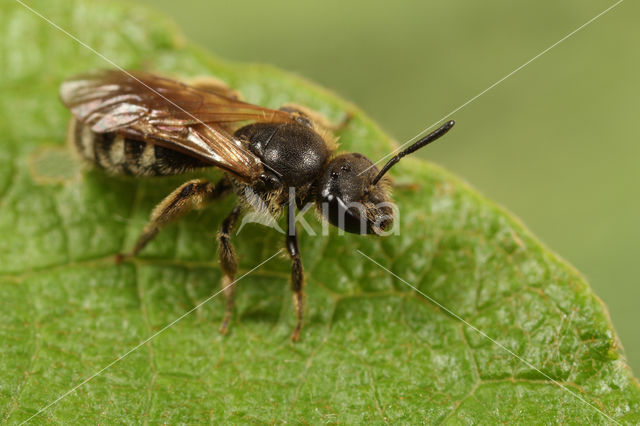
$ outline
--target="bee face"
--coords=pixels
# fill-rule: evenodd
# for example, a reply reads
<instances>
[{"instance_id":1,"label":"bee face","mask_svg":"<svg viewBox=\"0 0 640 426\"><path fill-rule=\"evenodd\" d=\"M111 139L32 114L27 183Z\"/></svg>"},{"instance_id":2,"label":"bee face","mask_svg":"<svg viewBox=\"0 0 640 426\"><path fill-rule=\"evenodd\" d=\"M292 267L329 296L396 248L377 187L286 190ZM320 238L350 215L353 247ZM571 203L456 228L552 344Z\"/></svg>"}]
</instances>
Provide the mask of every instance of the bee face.
<instances>
[{"instance_id":1,"label":"bee face","mask_svg":"<svg viewBox=\"0 0 640 426\"><path fill-rule=\"evenodd\" d=\"M390 199L388 195L388 182L383 179L376 183L372 184L379 171L368 158L361 154L355 153L339 155L331 160L319 181L317 200L317 207L325 218L333 225L347 232L359 234L380 234L393 223L393 210L390 205Z\"/></svg>"}]
</instances>

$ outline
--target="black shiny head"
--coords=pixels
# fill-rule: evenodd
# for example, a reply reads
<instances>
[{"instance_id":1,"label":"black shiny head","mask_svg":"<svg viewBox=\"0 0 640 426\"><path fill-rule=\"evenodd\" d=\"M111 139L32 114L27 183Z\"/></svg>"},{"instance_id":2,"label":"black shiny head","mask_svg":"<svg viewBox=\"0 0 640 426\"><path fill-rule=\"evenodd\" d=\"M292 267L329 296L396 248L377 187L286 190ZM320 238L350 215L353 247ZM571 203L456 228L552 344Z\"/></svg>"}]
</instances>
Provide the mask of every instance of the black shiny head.
<instances>
[{"instance_id":1,"label":"black shiny head","mask_svg":"<svg viewBox=\"0 0 640 426\"><path fill-rule=\"evenodd\" d=\"M393 223L393 212L387 190L388 182L383 180L373 184L373 180L379 173L378 168L364 155L357 153L351 153L338 156L331 160L319 181L317 199L317 207L325 218L333 225L349 233L364 234L381 234Z\"/></svg>"},{"instance_id":2,"label":"black shiny head","mask_svg":"<svg viewBox=\"0 0 640 426\"><path fill-rule=\"evenodd\" d=\"M394 217L394 211L389 195L389 183L385 175L389 169L407 155L414 152L439 138L448 132L454 125L455 121L448 121L435 131L411 145L390 159L380 171L373 162L363 155L358 153L351 153L338 156L330 161L319 181L317 199L317 207L325 218L332 224L347 232L361 234L383 234L392 225Z\"/></svg>"}]
</instances>

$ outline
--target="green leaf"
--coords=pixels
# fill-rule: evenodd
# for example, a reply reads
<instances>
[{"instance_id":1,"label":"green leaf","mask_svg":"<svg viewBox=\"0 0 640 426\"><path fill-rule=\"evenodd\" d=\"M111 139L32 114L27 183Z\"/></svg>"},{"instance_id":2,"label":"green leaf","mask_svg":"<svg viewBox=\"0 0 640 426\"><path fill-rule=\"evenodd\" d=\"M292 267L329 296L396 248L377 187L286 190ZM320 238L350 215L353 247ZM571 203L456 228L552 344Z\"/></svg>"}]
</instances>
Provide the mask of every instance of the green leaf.
<instances>
[{"instance_id":1,"label":"green leaf","mask_svg":"<svg viewBox=\"0 0 640 426\"><path fill-rule=\"evenodd\" d=\"M40 413L34 421L60 423L295 422L600 423L640 421L640 390L626 363L604 306L577 272L539 243L516 219L434 164L408 159L394 169L396 201L400 207L400 235L381 238L332 234L328 237L302 235L301 247L308 278L306 318L300 343L292 344L288 338L295 322L288 280L290 263L283 254L254 271L238 284L236 313L227 338L216 332L224 310L222 297L216 297ZM135 260L116 266L112 255L131 247L154 205L185 178L147 179L111 178L98 171L84 171L63 151L68 111L58 102L58 84L71 74L110 65L18 3L5 1L0 7L0 285L0 417L10 423L22 422L217 292L221 283L214 237L233 200L221 202L168 228ZM37 11L119 65L184 77L213 74L240 91L246 100L275 108L289 101L306 105L337 121L350 112L355 117L340 135L341 146L376 159L393 149L391 140L358 109L307 81L264 65L230 65L187 43L165 19L145 10L104 3L41 0L28 2ZM283 247L282 234L251 223L234 240L245 273ZM357 252L363 252L454 313L450 314ZM520 360L458 319L457 315L524 360ZM445 143L456 143L454 130ZM322 226L308 214L315 230Z\"/></svg>"}]
</instances>

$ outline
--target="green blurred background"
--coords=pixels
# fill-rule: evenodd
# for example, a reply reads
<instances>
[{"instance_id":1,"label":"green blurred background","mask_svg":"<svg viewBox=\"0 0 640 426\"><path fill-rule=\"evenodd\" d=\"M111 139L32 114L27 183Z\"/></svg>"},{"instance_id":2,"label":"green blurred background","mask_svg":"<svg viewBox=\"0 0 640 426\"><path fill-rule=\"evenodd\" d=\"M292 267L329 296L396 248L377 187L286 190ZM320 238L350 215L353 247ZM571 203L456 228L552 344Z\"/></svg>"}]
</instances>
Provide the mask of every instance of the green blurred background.
<instances>
[{"instance_id":1,"label":"green blurred background","mask_svg":"<svg viewBox=\"0 0 640 426\"><path fill-rule=\"evenodd\" d=\"M452 116L459 122L451 134L420 154L456 172L478 189L516 214L551 248L578 268L608 306L634 372L640 372L640 334L636 329L640 291L637 276L640 205L640 145L638 123L640 108L640 6L637 1L627 0ZM136 0L170 15L190 38L217 55L230 60L269 63L312 79L359 105L401 143L408 140L616 2L575 0L514 2L510 1L434 0L428 2L350 1L325 0L321 2L253 1Z\"/></svg>"}]
</instances>

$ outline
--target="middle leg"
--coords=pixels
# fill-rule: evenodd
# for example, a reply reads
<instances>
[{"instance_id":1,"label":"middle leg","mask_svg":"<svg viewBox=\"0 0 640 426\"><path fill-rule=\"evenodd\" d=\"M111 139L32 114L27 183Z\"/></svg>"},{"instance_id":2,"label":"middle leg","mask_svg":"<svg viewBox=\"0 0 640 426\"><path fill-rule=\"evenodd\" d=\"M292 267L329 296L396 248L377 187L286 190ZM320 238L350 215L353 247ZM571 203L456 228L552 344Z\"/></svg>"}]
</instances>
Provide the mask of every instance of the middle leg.
<instances>
[{"instance_id":1,"label":"middle leg","mask_svg":"<svg viewBox=\"0 0 640 426\"><path fill-rule=\"evenodd\" d=\"M304 307L304 286L305 282L304 271L298 245L297 232L295 224L295 201L290 201L288 208L288 230L286 243L289 254L292 261L291 278L291 283L294 294L294 300L297 317L297 324L291 336L291 341L298 341L302 326Z\"/></svg>"},{"instance_id":2,"label":"middle leg","mask_svg":"<svg viewBox=\"0 0 640 426\"><path fill-rule=\"evenodd\" d=\"M218 236L219 240L219 255L221 267L223 273L222 286L226 299L226 306L225 315L220 328L221 334L226 334L231 317L234 305L234 294L235 288L234 281L237 270L237 257L230 239L231 233L238 219L242 213L242 208L237 204L232 211L223 222Z\"/></svg>"}]
</instances>

